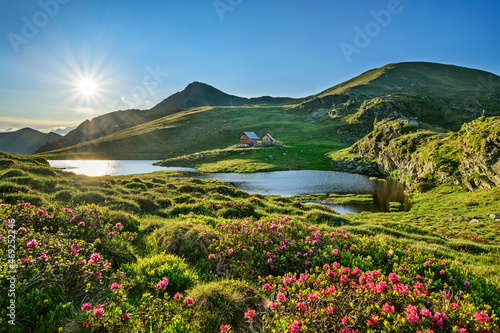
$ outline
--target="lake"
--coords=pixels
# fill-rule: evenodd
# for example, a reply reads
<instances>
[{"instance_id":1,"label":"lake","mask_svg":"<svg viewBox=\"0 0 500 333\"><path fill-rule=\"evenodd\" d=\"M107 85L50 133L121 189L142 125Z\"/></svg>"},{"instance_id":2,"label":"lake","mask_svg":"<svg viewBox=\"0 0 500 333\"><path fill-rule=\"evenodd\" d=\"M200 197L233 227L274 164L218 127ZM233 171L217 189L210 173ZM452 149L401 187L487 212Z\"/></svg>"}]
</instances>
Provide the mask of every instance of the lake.
<instances>
[{"instance_id":1,"label":"lake","mask_svg":"<svg viewBox=\"0 0 500 333\"><path fill-rule=\"evenodd\" d=\"M186 171L185 176L200 179L215 179L230 182L236 187L249 193L280 195L286 197L294 195L304 195L318 193L353 194L372 194L374 202L344 205L327 205L340 213L358 213L362 211L382 212L389 211L391 201L400 203L406 206L408 205L407 197L404 193L404 187L401 183L392 181L374 181L363 175L332 171L309 170L262 172L249 174L225 173L204 174L196 172L193 168L152 166L153 160L49 160L50 166L79 174L84 174L89 176L120 175L148 173L155 171L170 170Z\"/></svg>"}]
</instances>

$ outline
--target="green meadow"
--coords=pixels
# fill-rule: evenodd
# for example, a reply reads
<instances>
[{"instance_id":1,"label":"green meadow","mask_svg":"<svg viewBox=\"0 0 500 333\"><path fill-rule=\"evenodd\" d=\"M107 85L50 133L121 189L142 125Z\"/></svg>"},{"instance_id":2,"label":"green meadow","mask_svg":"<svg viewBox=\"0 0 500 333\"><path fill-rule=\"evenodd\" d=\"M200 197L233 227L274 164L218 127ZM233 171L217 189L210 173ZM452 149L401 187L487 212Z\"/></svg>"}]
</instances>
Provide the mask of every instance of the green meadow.
<instances>
[{"instance_id":1,"label":"green meadow","mask_svg":"<svg viewBox=\"0 0 500 333\"><path fill-rule=\"evenodd\" d=\"M329 327L337 330L394 332L424 330L455 332L462 328L472 331L495 332L499 328L500 280L500 220L494 214L500 212L500 191L496 188L471 192L449 185L441 185L425 193L411 192L412 210L405 212L338 214L322 205L304 205L305 201L346 203L367 200L366 196L315 195L307 198L251 195L220 181L188 179L178 172L166 171L115 177L86 177L50 168L44 158L0 153L2 235L15 230L16 283L14 296L1 298L0 325L2 331L44 332L61 330L71 332L283 332L317 332ZM204 159L204 166L227 164L228 171L240 170L239 152L230 150L219 150L185 163ZM246 156L254 154L257 165L249 171L264 170L264 156L294 155L294 149L286 147L244 149ZM2 265L1 277L2 295L10 288L9 237L1 237ZM11 299L15 300L15 327L8 323L8 306ZM295 148L313 153L322 150L312 145ZM228 153L226 162L217 156Z\"/></svg>"}]
</instances>

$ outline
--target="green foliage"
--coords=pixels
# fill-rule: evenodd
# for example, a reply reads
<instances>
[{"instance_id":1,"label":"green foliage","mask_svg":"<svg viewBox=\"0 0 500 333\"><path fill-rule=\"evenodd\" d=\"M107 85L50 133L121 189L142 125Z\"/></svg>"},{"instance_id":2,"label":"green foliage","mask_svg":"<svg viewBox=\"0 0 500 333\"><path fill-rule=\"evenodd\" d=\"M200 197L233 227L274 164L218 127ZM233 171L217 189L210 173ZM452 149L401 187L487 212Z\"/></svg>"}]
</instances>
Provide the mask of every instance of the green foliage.
<instances>
[{"instance_id":1,"label":"green foliage","mask_svg":"<svg viewBox=\"0 0 500 333\"><path fill-rule=\"evenodd\" d=\"M107 198L106 197L106 196L99 192L95 191L88 191L86 192L78 193L73 197L73 201L77 204L81 204L85 203L92 204L101 204L105 202Z\"/></svg>"}]
</instances>

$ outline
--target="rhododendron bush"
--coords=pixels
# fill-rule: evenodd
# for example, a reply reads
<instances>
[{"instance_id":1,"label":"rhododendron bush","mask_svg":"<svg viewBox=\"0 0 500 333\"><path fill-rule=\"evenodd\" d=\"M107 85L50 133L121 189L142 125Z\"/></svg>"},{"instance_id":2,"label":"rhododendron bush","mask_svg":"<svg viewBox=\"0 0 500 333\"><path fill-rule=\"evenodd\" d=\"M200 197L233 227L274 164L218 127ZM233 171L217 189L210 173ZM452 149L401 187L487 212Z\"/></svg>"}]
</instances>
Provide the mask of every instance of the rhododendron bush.
<instances>
[{"instance_id":1,"label":"rhododendron bush","mask_svg":"<svg viewBox=\"0 0 500 333\"><path fill-rule=\"evenodd\" d=\"M469 297L459 292L454 294L450 289L433 292L428 291L432 280L420 276L403 278L393 272L386 276L377 271L363 271L358 268L343 267L337 262L299 274L292 274L276 277L270 276L264 281L263 288L267 297L259 317L266 331L319 332L419 332L499 332L498 319L489 306L476 306L470 302Z\"/></svg>"}]
</instances>

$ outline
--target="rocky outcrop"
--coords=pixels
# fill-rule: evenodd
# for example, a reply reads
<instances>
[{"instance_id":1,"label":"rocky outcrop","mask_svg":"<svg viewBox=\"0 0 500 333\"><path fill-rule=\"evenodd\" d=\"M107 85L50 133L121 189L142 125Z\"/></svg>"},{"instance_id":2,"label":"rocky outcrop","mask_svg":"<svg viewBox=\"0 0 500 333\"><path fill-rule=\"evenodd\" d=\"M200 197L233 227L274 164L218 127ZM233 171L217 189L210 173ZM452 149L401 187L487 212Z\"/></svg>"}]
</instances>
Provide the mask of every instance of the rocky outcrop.
<instances>
[{"instance_id":1,"label":"rocky outcrop","mask_svg":"<svg viewBox=\"0 0 500 333\"><path fill-rule=\"evenodd\" d=\"M360 160L377 159L377 170L386 175L391 175L408 184L424 185L430 182L448 183L465 186L470 190L500 186L500 117L480 118L463 126L459 132L445 134L418 128L418 122L414 119L409 119L396 115L378 124L372 132L359 141L350 150L360 155ZM334 168L338 166L338 162L333 162ZM354 170L348 164L347 169Z\"/></svg>"}]
</instances>

